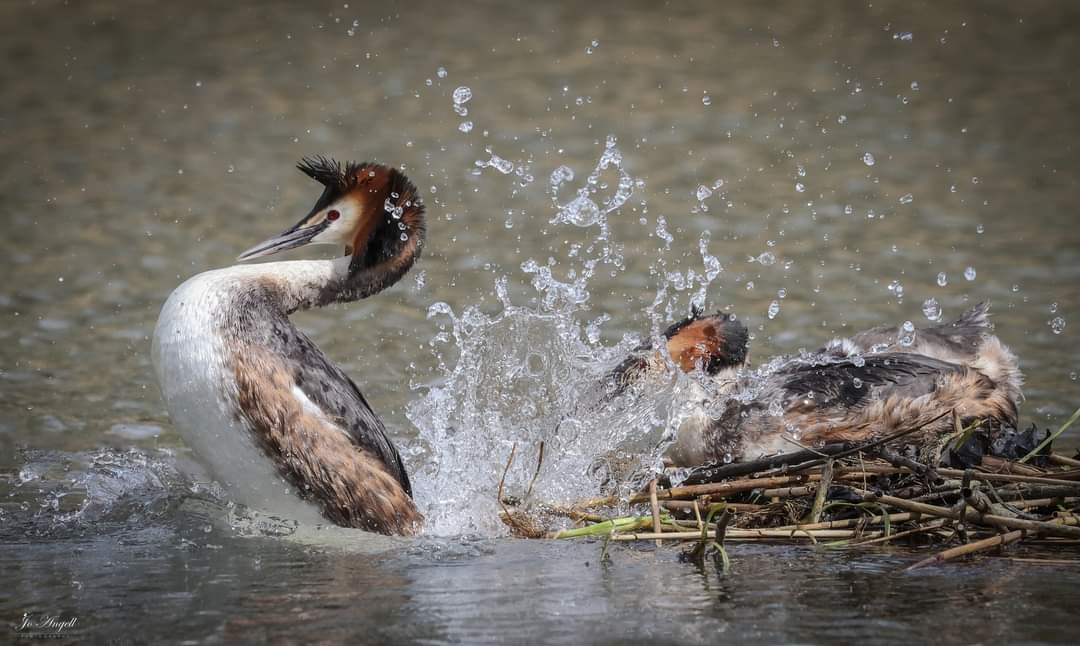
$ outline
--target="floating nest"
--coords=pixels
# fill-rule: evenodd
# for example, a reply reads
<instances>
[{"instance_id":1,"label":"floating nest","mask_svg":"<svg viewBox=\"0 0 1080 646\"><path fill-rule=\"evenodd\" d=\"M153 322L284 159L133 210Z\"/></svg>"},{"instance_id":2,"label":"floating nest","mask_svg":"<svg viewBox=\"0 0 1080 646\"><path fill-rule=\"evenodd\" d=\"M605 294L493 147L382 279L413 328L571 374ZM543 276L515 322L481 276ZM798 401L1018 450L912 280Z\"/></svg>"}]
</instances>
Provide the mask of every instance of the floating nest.
<instances>
[{"instance_id":1,"label":"floating nest","mask_svg":"<svg viewBox=\"0 0 1080 646\"><path fill-rule=\"evenodd\" d=\"M1080 409L1057 432L984 430L977 427L959 429L936 449L933 463L921 462L910 456L926 455L925 447L905 446L902 437L920 430L917 426L869 443L826 445L748 462L700 466L678 481L671 473L652 479L644 490L629 496L598 496L562 504L540 503L524 504L532 490L519 500L505 495L501 484L498 497L503 506L502 519L517 537L566 539L595 538L606 541L655 541L657 545L691 545L684 555L695 560L712 554L726 569L729 563L724 544L733 541L763 541L847 548L899 544L928 551L930 555L907 569L914 569L1024 541L1045 546L1080 545L1080 453L1070 457L1051 451L1052 441L1080 417Z\"/></svg>"}]
</instances>

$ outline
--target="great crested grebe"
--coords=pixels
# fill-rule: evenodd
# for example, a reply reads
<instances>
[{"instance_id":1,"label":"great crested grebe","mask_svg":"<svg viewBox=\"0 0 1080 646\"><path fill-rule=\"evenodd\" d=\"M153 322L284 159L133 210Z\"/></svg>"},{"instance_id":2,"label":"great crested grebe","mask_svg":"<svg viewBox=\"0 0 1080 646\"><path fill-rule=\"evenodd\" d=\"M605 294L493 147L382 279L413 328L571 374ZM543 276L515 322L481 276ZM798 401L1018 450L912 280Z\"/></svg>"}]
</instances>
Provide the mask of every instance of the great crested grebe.
<instances>
[{"instance_id":1,"label":"great crested grebe","mask_svg":"<svg viewBox=\"0 0 1080 646\"><path fill-rule=\"evenodd\" d=\"M425 235L424 207L414 186L399 170L372 163L340 164L323 156L303 159L297 168L325 187L312 209L296 225L239 255L243 261L310 244L343 245L346 256L331 260L308 260L232 266L195 275L176 289L164 304L153 337L153 358L158 381L173 424L234 500L257 509L309 523L327 522L387 534L415 534L423 521L413 501L408 474L384 427L354 382L330 361L287 317L295 311L366 298L394 284L409 270L421 252Z\"/></svg>"},{"instance_id":2,"label":"great crested grebe","mask_svg":"<svg viewBox=\"0 0 1080 646\"><path fill-rule=\"evenodd\" d=\"M739 373L747 358L747 332L745 326L728 315L694 316L669 328L666 341L669 355L683 370L700 368L714 381L712 397L721 399L722 411L712 412L704 405L685 419L664 458L672 466L693 466L736 459L750 459L797 449L797 445L873 439L932 420L954 409L964 425L976 420L989 420L995 428L1015 428L1022 378L1015 356L990 331L987 304L981 304L965 312L957 321L915 330L909 344L898 343L900 328L879 327L845 339L836 339L807 358L792 358L751 384L751 377ZM913 442L926 446L955 428L950 415L926 425ZM635 358L620 366L641 365L642 358Z\"/></svg>"}]
</instances>

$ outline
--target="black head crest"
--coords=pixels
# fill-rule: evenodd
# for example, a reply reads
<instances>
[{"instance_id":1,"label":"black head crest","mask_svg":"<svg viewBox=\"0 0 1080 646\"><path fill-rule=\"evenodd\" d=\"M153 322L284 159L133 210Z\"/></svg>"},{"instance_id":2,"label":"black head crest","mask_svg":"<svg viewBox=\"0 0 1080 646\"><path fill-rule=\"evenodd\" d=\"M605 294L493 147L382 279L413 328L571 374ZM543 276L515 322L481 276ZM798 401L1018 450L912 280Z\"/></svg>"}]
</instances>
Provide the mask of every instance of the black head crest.
<instances>
[{"instance_id":1,"label":"black head crest","mask_svg":"<svg viewBox=\"0 0 1080 646\"><path fill-rule=\"evenodd\" d=\"M308 176L324 185L328 189L334 192L345 192L350 188L350 184L355 178L355 173L351 172L354 165L350 163L343 167L341 163L324 155L304 157L297 165L298 169Z\"/></svg>"}]
</instances>

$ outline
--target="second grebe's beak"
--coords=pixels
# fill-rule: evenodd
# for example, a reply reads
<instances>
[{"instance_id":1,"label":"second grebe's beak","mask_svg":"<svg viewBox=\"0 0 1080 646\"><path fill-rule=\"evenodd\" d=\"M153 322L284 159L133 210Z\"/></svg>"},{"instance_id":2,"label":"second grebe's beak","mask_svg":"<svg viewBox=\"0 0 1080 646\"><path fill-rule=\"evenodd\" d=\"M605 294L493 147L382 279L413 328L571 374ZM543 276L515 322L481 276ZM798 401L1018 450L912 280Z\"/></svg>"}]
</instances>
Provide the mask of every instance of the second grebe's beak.
<instances>
[{"instance_id":1,"label":"second grebe's beak","mask_svg":"<svg viewBox=\"0 0 1080 646\"><path fill-rule=\"evenodd\" d=\"M243 261L266 256L305 245L311 242L315 237L329 226L330 222L324 219L315 224L308 224L310 215L296 225L277 236L264 241L239 255L238 260Z\"/></svg>"}]
</instances>

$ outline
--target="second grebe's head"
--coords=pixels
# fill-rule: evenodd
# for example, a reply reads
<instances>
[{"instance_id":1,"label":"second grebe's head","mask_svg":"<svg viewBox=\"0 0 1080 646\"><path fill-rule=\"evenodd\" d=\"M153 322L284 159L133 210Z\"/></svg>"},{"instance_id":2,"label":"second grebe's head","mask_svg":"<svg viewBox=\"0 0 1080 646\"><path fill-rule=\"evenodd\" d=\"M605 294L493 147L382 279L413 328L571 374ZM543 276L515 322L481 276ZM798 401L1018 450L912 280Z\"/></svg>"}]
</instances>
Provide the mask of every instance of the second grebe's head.
<instances>
[{"instance_id":1,"label":"second grebe's head","mask_svg":"<svg viewBox=\"0 0 1080 646\"><path fill-rule=\"evenodd\" d=\"M721 312L709 315L703 315L699 312L694 312L691 316L670 326L664 334L667 339L667 349L672 358L684 371L689 372L700 366L708 374L714 375L722 369L736 367L746 362L748 351L748 332L746 327L731 315Z\"/></svg>"},{"instance_id":2,"label":"second grebe's head","mask_svg":"<svg viewBox=\"0 0 1080 646\"><path fill-rule=\"evenodd\" d=\"M422 245L425 233L424 208L418 192L406 176L397 169L379 164L350 162L343 165L327 157L317 156L303 159L296 168L324 186L323 192L307 215L287 230L251 248L239 256L239 260L248 260L311 244L343 245L346 255L352 255L354 267L372 266L402 253L405 248L415 248Z\"/></svg>"}]
</instances>

